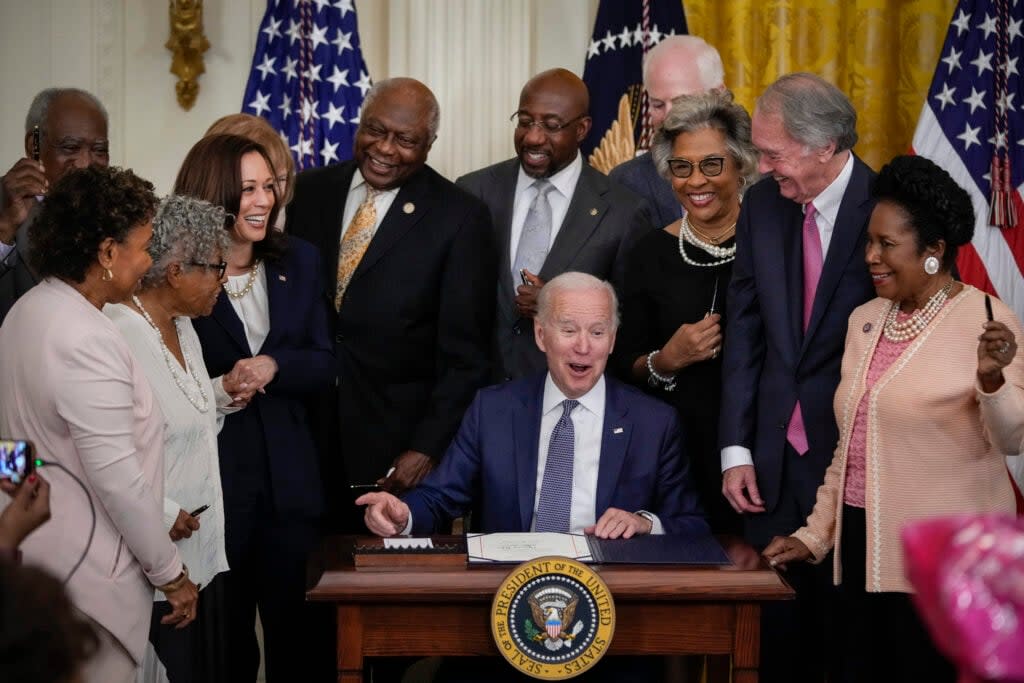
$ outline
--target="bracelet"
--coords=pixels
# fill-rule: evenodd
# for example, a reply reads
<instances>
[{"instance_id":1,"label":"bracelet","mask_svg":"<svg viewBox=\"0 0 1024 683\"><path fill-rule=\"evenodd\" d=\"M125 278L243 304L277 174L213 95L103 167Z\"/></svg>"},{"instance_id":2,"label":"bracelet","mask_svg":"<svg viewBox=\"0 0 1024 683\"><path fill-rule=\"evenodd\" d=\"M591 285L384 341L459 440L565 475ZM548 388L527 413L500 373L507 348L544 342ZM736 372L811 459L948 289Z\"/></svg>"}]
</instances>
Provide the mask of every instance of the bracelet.
<instances>
[{"instance_id":1,"label":"bracelet","mask_svg":"<svg viewBox=\"0 0 1024 683\"><path fill-rule=\"evenodd\" d=\"M187 566L183 564L181 574L175 579L170 582L154 587L165 594L176 591L185 585L189 579L189 575Z\"/></svg>"},{"instance_id":2,"label":"bracelet","mask_svg":"<svg viewBox=\"0 0 1024 683\"><path fill-rule=\"evenodd\" d=\"M660 353L660 349L649 353L646 358L646 364L649 374L648 382L650 386L655 387L662 385L665 391L670 392L675 390L676 386L676 380L675 376L665 376L658 373L654 370L653 360L654 356Z\"/></svg>"}]
</instances>

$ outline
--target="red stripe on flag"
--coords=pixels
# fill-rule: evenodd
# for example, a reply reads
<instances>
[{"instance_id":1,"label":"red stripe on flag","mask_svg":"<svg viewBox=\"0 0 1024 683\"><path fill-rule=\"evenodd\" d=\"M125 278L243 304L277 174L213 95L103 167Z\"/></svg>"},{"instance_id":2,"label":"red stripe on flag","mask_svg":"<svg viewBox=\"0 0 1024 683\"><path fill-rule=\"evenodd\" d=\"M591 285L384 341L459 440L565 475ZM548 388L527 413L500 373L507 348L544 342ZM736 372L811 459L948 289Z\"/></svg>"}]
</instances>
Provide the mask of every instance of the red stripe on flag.
<instances>
[{"instance_id":1,"label":"red stripe on flag","mask_svg":"<svg viewBox=\"0 0 1024 683\"><path fill-rule=\"evenodd\" d=\"M971 284L981 290L998 297L998 293L989 278L984 264L971 243L960 247L957 254L957 267L962 281Z\"/></svg>"}]
</instances>

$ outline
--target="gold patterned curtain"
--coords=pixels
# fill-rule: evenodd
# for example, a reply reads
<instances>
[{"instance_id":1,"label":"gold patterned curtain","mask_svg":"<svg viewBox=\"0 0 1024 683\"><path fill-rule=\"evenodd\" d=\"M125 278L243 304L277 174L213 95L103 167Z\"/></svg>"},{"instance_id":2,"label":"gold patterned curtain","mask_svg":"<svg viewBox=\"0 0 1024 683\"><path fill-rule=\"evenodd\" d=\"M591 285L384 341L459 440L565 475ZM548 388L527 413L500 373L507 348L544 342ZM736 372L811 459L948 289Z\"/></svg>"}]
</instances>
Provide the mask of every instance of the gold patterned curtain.
<instances>
[{"instance_id":1,"label":"gold patterned curtain","mask_svg":"<svg viewBox=\"0 0 1024 683\"><path fill-rule=\"evenodd\" d=\"M894 156L908 151L920 112L932 78L957 0L683 0L690 33L700 36L720 51L725 67L725 83L751 112L757 95L780 75L796 70L816 73L839 87L849 96L858 113L859 141L854 151L875 170Z\"/></svg>"}]
</instances>

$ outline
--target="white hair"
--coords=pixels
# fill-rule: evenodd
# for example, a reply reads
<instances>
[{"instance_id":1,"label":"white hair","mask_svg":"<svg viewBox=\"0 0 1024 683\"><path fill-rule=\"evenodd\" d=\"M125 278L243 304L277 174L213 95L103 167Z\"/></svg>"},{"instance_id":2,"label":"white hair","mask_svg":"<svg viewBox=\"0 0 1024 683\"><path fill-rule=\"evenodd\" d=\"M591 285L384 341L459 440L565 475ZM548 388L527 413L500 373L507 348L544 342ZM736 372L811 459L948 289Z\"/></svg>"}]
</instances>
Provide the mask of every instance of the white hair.
<instances>
[{"instance_id":1,"label":"white hair","mask_svg":"<svg viewBox=\"0 0 1024 683\"><path fill-rule=\"evenodd\" d=\"M657 44L645 55L643 63L643 78L645 89L648 87L650 70L656 61L674 58L683 63L691 62L695 65L701 84L705 90L720 88L724 86L724 67L718 51L700 37L691 35L676 35L667 37Z\"/></svg>"},{"instance_id":2,"label":"white hair","mask_svg":"<svg viewBox=\"0 0 1024 683\"><path fill-rule=\"evenodd\" d=\"M612 318L613 329L618 329L619 322L618 299L614 288L611 284L588 273L569 271L554 277L541 288L537 302L537 318L543 325L552 322L551 316L554 299L560 294L572 292L591 291L605 291L608 295Z\"/></svg>"}]
</instances>

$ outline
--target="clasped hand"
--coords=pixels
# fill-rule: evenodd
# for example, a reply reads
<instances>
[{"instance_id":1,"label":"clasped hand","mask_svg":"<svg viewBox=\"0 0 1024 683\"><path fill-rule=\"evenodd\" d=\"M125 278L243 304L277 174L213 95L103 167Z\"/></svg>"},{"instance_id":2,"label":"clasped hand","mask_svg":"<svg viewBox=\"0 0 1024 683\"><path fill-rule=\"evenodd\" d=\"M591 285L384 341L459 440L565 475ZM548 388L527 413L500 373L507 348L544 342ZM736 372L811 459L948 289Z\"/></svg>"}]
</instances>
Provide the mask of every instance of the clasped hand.
<instances>
[{"instance_id":1,"label":"clasped hand","mask_svg":"<svg viewBox=\"0 0 1024 683\"><path fill-rule=\"evenodd\" d=\"M0 216L0 241L11 244L19 226L24 222L37 196L45 195L49 188L42 163L23 157L1 178L3 191L8 200Z\"/></svg>"},{"instance_id":2,"label":"clasped hand","mask_svg":"<svg viewBox=\"0 0 1024 683\"><path fill-rule=\"evenodd\" d=\"M537 309L537 298L541 289L545 285L545 281L540 278L526 269L524 269L526 283L522 284L517 287L517 294L514 300L517 312L522 317L531 318L535 316Z\"/></svg>"},{"instance_id":3,"label":"clasped hand","mask_svg":"<svg viewBox=\"0 0 1024 683\"><path fill-rule=\"evenodd\" d=\"M233 399L232 407L246 406L256 392L265 393L265 388L275 377L278 370L277 362L269 355L262 354L251 358L245 358L238 360L231 371L223 376L222 381L223 388Z\"/></svg>"}]
</instances>

